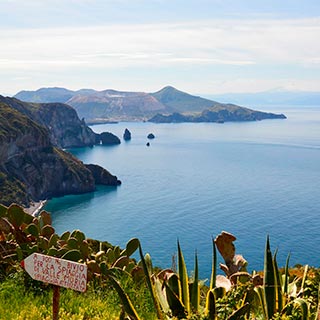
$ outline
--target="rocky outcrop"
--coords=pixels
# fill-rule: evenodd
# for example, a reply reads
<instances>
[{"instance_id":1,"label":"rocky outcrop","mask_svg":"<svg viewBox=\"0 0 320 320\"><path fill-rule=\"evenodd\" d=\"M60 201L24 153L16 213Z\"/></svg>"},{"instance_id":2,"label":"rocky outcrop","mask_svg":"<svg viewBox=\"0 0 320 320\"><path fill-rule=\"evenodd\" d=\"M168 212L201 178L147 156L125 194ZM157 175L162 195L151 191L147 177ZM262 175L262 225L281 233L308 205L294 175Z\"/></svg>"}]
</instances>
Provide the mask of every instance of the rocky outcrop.
<instances>
[{"instance_id":1,"label":"rocky outcrop","mask_svg":"<svg viewBox=\"0 0 320 320\"><path fill-rule=\"evenodd\" d=\"M102 145L116 145L121 143L120 139L115 135L109 132L104 132L100 134L100 138Z\"/></svg>"},{"instance_id":2,"label":"rocky outcrop","mask_svg":"<svg viewBox=\"0 0 320 320\"><path fill-rule=\"evenodd\" d=\"M132 140L131 139L131 132L126 128L123 135L123 139L126 141Z\"/></svg>"},{"instance_id":3,"label":"rocky outcrop","mask_svg":"<svg viewBox=\"0 0 320 320\"><path fill-rule=\"evenodd\" d=\"M48 130L28 117L0 101L0 202L6 205L16 202L27 206L31 201L37 201L67 194L76 194L88 192L95 190L96 181L91 171L79 160L70 154L60 149L52 144ZM104 183L108 183L107 175L104 171L101 175L104 179L97 179ZM113 186L115 181L110 177L110 180Z\"/></svg>"},{"instance_id":4,"label":"rocky outcrop","mask_svg":"<svg viewBox=\"0 0 320 320\"><path fill-rule=\"evenodd\" d=\"M71 107L65 104L59 103L52 103L32 104L20 101L19 99L4 97L0 96L0 101L10 106L16 110L24 114L36 122L46 127L49 132L51 142L56 146L63 148L81 147L88 146L93 146L96 142L97 138L95 133L85 124L84 120L80 120L75 110Z\"/></svg>"},{"instance_id":5,"label":"rocky outcrop","mask_svg":"<svg viewBox=\"0 0 320 320\"><path fill-rule=\"evenodd\" d=\"M117 177L113 175L108 171L100 166L92 164L87 164L89 165L85 165L87 169L89 169L93 176L95 180L96 184L115 186L122 184L121 183L121 181L117 179Z\"/></svg>"},{"instance_id":6,"label":"rocky outcrop","mask_svg":"<svg viewBox=\"0 0 320 320\"><path fill-rule=\"evenodd\" d=\"M147 137L149 139L154 139L155 137L156 136L152 133L149 133Z\"/></svg>"}]
</instances>

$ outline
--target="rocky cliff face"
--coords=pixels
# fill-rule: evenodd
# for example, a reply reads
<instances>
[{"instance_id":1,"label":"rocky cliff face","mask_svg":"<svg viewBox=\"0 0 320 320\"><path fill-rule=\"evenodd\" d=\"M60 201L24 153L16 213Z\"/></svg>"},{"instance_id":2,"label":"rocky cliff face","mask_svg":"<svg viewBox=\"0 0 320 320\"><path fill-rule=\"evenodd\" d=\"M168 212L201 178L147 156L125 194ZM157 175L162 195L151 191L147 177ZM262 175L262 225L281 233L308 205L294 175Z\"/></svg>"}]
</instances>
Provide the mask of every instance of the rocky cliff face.
<instances>
[{"instance_id":1,"label":"rocky cliff face","mask_svg":"<svg viewBox=\"0 0 320 320\"><path fill-rule=\"evenodd\" d=\"M49 131L50 139L53 144L60 147L65 148L89 146L96 144L97 135L85 124L85 122L80 120L75 110L71 107L62 103L46 103L36 104L23 102L17 99L0 96L0 102L6 103L8 105L27 116L38 123L46 127Z\"/></svg>"},{"instance_id":2,"label":"rocky cliff face","mask_svg":"<svg viewBox=\"0 0 320 320\"><path fill-rule=\"evenodd\" d=\"M17 202L22 204L27 205L32 201L36 201L66 194L75 194L93 191L96 183L115 185L114 181L119 180L101 167L96 168L105 179L96 180L91 170L86 167L82 162L70 154L53 145L47 129L16 110L5 104L0 102L0 202L7 205L13 202ZM106 178L109 174L110 181Z\"/></svg>"}]
</instances>

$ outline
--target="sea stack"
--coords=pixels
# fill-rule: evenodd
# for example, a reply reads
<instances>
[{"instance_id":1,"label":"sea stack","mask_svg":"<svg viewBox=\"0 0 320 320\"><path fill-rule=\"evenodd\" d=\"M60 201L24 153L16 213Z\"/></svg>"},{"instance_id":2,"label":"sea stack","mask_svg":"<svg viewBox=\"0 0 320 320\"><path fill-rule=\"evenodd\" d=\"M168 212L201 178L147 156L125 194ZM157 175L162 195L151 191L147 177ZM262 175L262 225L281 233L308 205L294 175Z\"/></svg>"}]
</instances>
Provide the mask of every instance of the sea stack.
<instances>
[{"instance_id":1,"label":"sea stack","mask_svg":"<svg viewBox=\"0 0 320 320\"><path fill-rule=\"evenodd\" d=\"M126 141L131 140L131 132L126 128L123 135L123 139Z\"/></svg>"},{"instance_id":2,"label":"sea stack","mask_svg":"<svg viewBox=\"0 0 320 320\"><path fill-rule=\"evenodd\" d=\"M116 145L121 143L120 139L115 135L109 132L104 132L100 134L100 138L102 143L102 145Z\"/></svg>"}]
</instances>

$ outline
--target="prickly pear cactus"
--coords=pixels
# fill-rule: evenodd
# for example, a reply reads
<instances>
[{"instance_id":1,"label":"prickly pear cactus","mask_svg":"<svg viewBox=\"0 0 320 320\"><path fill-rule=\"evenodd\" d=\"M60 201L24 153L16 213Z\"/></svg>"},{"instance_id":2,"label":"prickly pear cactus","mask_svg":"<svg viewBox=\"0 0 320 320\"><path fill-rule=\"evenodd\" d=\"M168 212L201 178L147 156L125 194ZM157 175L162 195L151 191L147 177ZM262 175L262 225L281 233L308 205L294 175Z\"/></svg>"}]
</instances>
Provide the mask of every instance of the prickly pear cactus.
<instances>
[{"instance_id":1,"label":"prickly pear cactus","mask_svg":"<svg viewBox=\"0 0 320 320\"><path fill-rule=\"evenodd\" d=\"M233 243L236 239L236 237L230 233L223 231L215 238L215 243L217 248L224 260L226 264L220 264L220 268L225 272L228 277L230 277L234 274L240 271L246 271L247 262L242 255L235 255L236 250Z\"/></svg>"}]
</instances>

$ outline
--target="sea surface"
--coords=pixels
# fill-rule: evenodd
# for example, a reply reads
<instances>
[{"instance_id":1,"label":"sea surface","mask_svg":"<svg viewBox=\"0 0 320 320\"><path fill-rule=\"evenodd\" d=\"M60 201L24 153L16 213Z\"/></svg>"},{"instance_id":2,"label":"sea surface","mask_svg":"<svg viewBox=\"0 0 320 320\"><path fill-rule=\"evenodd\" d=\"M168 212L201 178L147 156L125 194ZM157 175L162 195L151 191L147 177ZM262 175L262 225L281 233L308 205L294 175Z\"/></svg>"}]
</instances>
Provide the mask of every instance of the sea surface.
<instances>
[{"instance_id":1,"label":"sea surface","mask_svg":"<svg viewBox=\"0 0 320 320\"><path fill-rule=\"evenodd\" d=\"M270 236L272 250L278 249L278 264L284 266L287 255L291 254L290 265L305 264L320 267L320 107L282 107L259 107L260 110L283 113L287 116L287 120L266 120L257 122L160 124L144 123L122 123L91 126L95 132L110 131L122 138L125 127L132 132L132 140L116 146L99 146L69 150L84 162L99 164L117 176L123 183L118 187L99 187L95 193L51 199L45 208L52 213L54 227L59 234L67 230L80 229L89 237L110 242L123 247L130 238L137 237L141 240L144 252L150 252L154 264L163 267L171 267L179 239L189 270L193 270L194 253L198 252L201 278L210 277L212 249L212 237L216 237L223 229L237 236L235 243L237 253L242 254L247 261L249 270L263 270L263 259L266 237ZM147 135L152 132L156 137L147 148Z\"/></svg>"}]
</instances>

